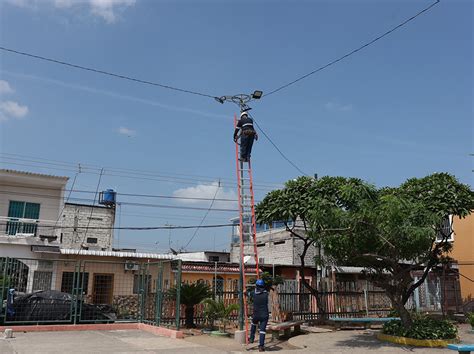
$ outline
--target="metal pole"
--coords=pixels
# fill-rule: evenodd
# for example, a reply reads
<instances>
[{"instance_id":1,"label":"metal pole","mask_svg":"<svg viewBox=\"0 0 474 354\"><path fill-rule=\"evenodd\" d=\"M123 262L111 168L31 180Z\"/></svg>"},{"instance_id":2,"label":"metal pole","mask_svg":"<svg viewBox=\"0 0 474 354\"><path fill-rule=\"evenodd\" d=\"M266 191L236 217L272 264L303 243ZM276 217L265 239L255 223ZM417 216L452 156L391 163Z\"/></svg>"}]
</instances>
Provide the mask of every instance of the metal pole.
<instances>
[{"instance_id":1,"label":"metal pole","mask_svg":"<svg viewBox=\"0 0 474 354\"><path fill-rule=\"evenodd\" d=\"M239 330L243 331L245 322L244 317L244 301L243 290L244 286L243 281L243 259L241 256L239 264Z\"/></svg>"},{"instance_id":2,"label":"metal pole","mask_svg":"<svg viewBox=\"0 0 474 354\"><path fill-rule=\"evenodd\" d=\"M177 271L176 282L176 290L177 288L176 297L176 327L179 331L180 327L180 318L181 298L181 279L182 265L182 261L180 258L178 261Z\"/></svg>"},{"instance_id":3,"label":"metal pole","mask_svg":"<svg viewBox=\"0 0 474 354\"><path fill-rule=\"evenodd\" d=\"M217 262L215 262L214 277L214 299L218 298L217 297Z\"/></svg>"}]
</instances>

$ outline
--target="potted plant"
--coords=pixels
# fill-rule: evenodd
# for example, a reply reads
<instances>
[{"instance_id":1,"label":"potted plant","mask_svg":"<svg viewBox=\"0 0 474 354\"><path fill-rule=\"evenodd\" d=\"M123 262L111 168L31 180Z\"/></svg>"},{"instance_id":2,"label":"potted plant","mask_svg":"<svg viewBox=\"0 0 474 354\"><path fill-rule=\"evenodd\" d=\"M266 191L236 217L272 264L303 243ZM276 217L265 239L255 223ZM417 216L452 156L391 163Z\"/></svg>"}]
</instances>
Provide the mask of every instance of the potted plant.
<instances>
[{"instance_id":1,"label":"potted plant","mask_svg":"<svg viewBox=\"0 0 474 354\"><path fill-rule=\"evenodd\" d=\"M230 304L226 306L223 300L216 300L209 298L206 299L201 302L205 305L204 311L207 315L207 318L211 319L213 324L215 320L219 320L219 330L211 333L214 335L222 335L226 336L230 335L226 332L226 326L229 322L229 319L232 313L240 308L238 304Z\"/></svg>"},{"instance_id":2,"label":"potted plant","mask_svg":"<svg viewBox=\"0 0 474 354\"><path fill-rule=\"evenodd\" d=\"M467 317L469 324L470 322L471 328L474 332L474 312L469 312L471 313L467 313Z\"/></svg>"}]
</instances>

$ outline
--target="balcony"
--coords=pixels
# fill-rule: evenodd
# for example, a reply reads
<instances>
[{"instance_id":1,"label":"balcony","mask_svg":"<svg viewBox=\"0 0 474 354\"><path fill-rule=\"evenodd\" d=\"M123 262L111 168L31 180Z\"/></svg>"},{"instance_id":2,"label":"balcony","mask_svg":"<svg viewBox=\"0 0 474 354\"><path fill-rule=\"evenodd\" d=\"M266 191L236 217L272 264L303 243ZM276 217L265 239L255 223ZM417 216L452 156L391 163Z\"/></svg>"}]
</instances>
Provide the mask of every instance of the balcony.
<instances>
[{"instance_id":1,"label":"balcony","mask_svg":"<svg viewBox=\"0 0 474 354\"><path fill-rule=\"evenodd\" d=\"M49 241L53 241L57 239L57 234L54 222L46 222L42 221L40 226L40 220L34 219L15 218L5 217L0 217L0 236L19 237L37 237L41 239L48 239Z\"/></svg>"}]
</instances>

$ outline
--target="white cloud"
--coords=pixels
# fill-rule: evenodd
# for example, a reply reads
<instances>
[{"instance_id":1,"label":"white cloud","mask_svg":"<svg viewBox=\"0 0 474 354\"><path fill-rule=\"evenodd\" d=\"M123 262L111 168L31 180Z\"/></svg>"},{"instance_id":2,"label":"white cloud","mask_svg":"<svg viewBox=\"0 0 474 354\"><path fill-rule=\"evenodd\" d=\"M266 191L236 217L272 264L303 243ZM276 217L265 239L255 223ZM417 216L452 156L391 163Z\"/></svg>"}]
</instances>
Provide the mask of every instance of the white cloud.
<instances>
[{"instance_id":1,"label":"white cloud","mask_svg":"<svg viewBox=\"0 0 474 354\"><path fill-rule=\"evenodd\" d=\"M136 136L136 131L125 127L121 127L118 129L118 133L124 135L129 136L127 137L132 137Z\"/></svg>"},{"instance_id":2,"label":"white cloud","mask_svg":"<svg viewBox=\"0 0 474 354\"><path fill-rule=\"evenodd\" d=\"M14 91L11 87L8 82L4 80L0 80L0 94L6 94L13 93Z\"/></svg>"},{"instance_id":3,"label":"white cloud","mask_svg":"<svg viewBox=\"0 0 474 354\"><path fill-rule=\"evenodd\" d=\"M13 101L2 101L4 102L0 102L0 120L4 121L10 119L8 118L13 118L20 119L24 117L28 114L29 110L27 106L23 106Z\"/></svg>"},{"instance_id":4,"label":"white cloud","mask_svg":"<svg viewBox=\"0 0 474 354\"><path fill-rule=\"evenodd\" d=\"M215 194L216 200L213 205L213 208L232 209L238 209L237 200L237 194L234 190L228 189L226 190L223 186L219 187L219 183L217 181L209 184L199 184L197 186L179 189L173 192L173 196L177 197L192 198L205 198L205 200L193 199L180 199L179 202L185 204L194 204L202 206L210 206ZM226 199L224 200L218 200L220 199Z\"/></svg>"},{"instance_id":5,"label":"white cloud","mask_svg":"<svg viewBox=\"0 0 474 354\"><path fill-rule=\"evenodd\" d=\"M44 5L54 6L56 8L65 10L66 9L78 9L89 8L89 11L95 16L101 17L108 23L112 23L116 22L118 18L118 14L126 8L135 5L136 0L6 0L11 4L16 6L25 8L36 9Z\"/></svg>"},{"instance_id":6,"label":"white cloud","mask_svg":"<svg viewBox=\"0 0 474 354\"><path fill-rule=\"evenodd\" d=\"M343 104L336 102L330 101L325 104L326 109L332 111L341 111L343 112L352 111L353 107L353 105L351 104Z\"/></svg>"}]
</instances>

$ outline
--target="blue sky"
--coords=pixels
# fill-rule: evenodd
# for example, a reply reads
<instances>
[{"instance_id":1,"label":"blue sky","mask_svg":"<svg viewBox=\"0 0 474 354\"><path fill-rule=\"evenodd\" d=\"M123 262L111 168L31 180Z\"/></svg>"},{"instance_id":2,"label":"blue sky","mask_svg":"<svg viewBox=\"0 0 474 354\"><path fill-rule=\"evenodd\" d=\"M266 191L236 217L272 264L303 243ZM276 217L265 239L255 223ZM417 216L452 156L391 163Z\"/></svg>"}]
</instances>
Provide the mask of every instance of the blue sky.
<instances>
[{"instance_id":1,"label":"blue sky","mask_svg":"<svg viewBox=\"0 0 474 354\"><path fill-rule=\"evenodd\" d=\"M263 90L267 92L338 57L399 23L428 5L428 1L232 1L37 0L1 0L0 45L23 51L219 96ZM380 186L396 186L408 178L443 171L454 174L463 182L473 184L473 140L472 1L456 0L442 2L406 26L361 52L291 87L254 104L252 113L268 134L290 159L308 174L356 176ZM99 189L112 187L120 192L213 197L219 177L223 181L217 197L235 198L235 158L232 138L234 106L207 99L93 74L1 52L0 119L2 166L74 177L74 163L106 167ZM272 186L299 175L263 137L255 145L253 154L254 176L259 200ZM123 205L121 225L198 224L206 211L127 206ZM151 250L167 250L171 236L173 249L185 245L193 233L189 231L120 232L120 247L134 246ZM188 249L228 248L229 230L199 230ZM84 170L77 178L75 188L95 190L99 170ZM209 207L209 201L191 204L181 201L122 197L122 201L128 201L183 206ZM226 223L233 213L210 212L205 223ZM37 158L68 162L72 165L40 165ZM107 167L155 172L151 174L111 171ZM233 208L232 204L221 202L214 207ZM74 193L71 197L90 198L94 196Z\"/></svg>"}]
</instances>

